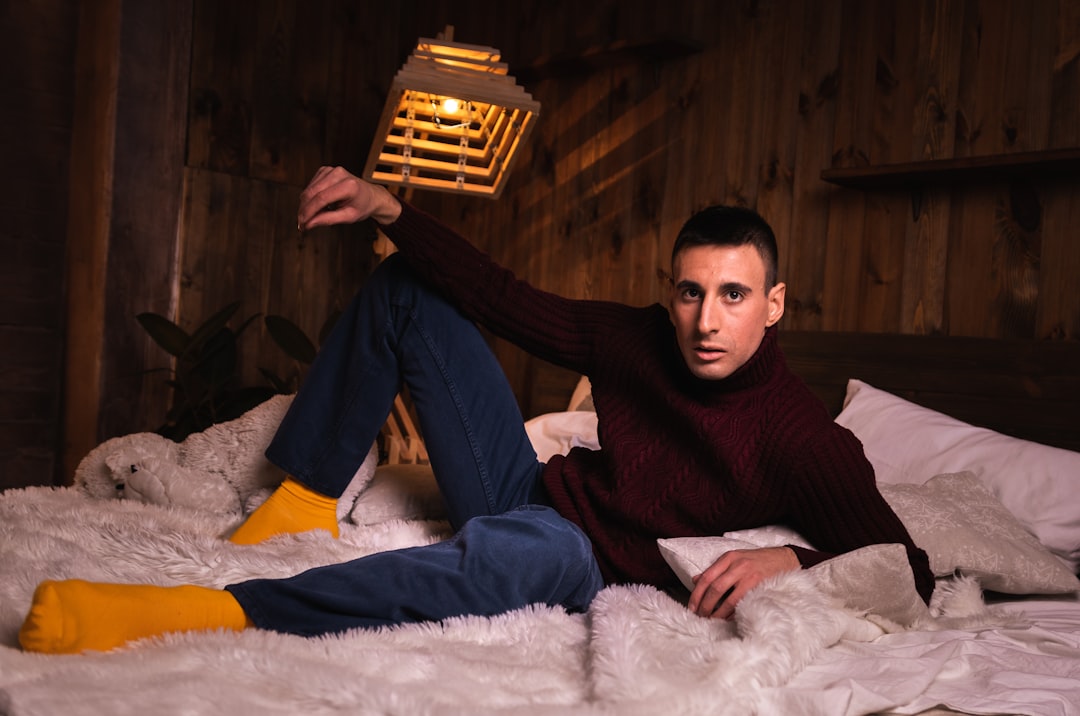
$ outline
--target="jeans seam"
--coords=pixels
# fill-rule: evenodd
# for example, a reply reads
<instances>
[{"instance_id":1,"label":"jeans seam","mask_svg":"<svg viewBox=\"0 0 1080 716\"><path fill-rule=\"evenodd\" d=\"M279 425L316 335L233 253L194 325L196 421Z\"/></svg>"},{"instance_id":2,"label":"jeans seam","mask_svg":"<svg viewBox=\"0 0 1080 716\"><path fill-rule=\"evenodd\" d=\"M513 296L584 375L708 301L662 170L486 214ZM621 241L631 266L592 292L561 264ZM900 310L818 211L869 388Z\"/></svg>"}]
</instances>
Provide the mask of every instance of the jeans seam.
<instances>
[{"instance_id":1,"label":"jeans seam","mask_svg":"<svg viewBox=\"0 0 1080 716\"><path fill-rule=\"evenodd\" d=\"M495 498L490 484L485 462L479 449L477 440L463 404L456 384L448 370L446 360L437 349L436 341L424 328L414 307L409 307L409 315L413 326L424 343L438 368L455 406L459 420L465 433L474 461L490 515L495 513Z\"/></svg>"}]
</instances>

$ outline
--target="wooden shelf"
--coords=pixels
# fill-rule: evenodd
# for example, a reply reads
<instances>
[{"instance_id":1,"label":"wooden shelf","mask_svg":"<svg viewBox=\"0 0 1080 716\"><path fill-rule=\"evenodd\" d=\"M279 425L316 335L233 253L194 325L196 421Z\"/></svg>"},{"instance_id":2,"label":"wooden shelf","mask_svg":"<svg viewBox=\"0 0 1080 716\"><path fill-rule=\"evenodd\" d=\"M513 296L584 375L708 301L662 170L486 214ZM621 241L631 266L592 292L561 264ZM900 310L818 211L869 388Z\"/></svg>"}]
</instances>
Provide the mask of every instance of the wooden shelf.
<instances>
[{"instance_id":1,"label":"wooden shelf","mask_svg":"<svg viewBox=\"0 0 1080 716\"><path fill-rule=\"evenodd\" d=\"M512 67L510 72L520 83L529 84L546 79L558 79L586 75L596 71L626 64L651 61L660 62L702 52L703 48L702 42L686 37L662 37L639 41L620 41L588 49L577 53L545 56L526 66Z\"/></svg>"},{"instance_id":2,"label":"wooden shelf","mask_svg":"<svg viewBox=\"0 0 1080 716\"><path fill-rule=\"evenodd\" d=\"M938 184L962 181L968 183L1010 180L1021 177L1038 179L1051 178L1067 178L1080 179L1080 147L1042 151L914 162L851 168L835 168L823 170L821 174L822 180L841 186L860 189L896 189L934 183Z\"/></svg>"}]
</instances>

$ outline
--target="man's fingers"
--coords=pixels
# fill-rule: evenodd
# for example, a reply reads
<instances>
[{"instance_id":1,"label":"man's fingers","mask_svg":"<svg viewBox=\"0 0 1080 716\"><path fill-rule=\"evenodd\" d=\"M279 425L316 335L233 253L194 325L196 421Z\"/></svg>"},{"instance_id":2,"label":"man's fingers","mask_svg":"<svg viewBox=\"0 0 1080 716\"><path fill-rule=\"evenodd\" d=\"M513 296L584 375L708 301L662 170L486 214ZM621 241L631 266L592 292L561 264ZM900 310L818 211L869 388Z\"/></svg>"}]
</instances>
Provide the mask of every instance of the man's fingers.
<instances>
[{"instance_id":1,"label":"man's fingers","mask_svg":"<svg viewBox=\"0 0 1080 716\"><path fill-rule=\"evenodd\" d=\"M734 583L721 593L719 589L709 591L713 596L707 601L702 603L703 609L698 613L702 616L716 617L718 614L717 610L725 608L731 596L736 589L736 585Z\"/></svg>"},{"instance_id":2,"label":"man's fingers","mask_svg":"<svg viewBox=\"0 0 1080 716\"><path fill-rule=\"evenodd\" d=\"M695 579L688 606L690 610L701 616L721 618L729 618L734 612L736 606L746 594L768 577L788 571L798 569L799 565L795 552L785 547L748 550L733 550L725 553Z\"/></svg>"},{"instance_id":3,"label":"man's fingers","mask_svg":"<svg viewBox=\"0 0 1080 716\"><path fill-rule=\"evenodd\" d=\"M352 190L350 182L352 177L347 171L340 167L333 167L323 166L318 169L312 179L301 193L298 212L298 228L302 230L308 228L312 228L311 223L314 218L327 209L336 209L333 204L346 198ZM316 225L321 225L326 222L320 222Z\"/></svg>"},{"instance_id":4,"label":"man's fingers","mask_svg":"<svg viewBox=\"0 0 1080 716\"><path fill-rule=\"evenodd\" d=\"M734 615L735 609L744 594L746 590L741 588L736 585L728 590L711 615L712 618L727 619Z\"/></svg>"},{"instance_id":5,"label":"man's fingers","mask_svg":"<svg viewBox=\"0 0 1080 716\"><path fill-rule=\"evenodd\" d=\"M723 603L736 587L736 583L729 577L722 574L709 580L708 572L701 574L688 604L690 610L701 616L711 616L719 604Z\"/></svg>"}]
</instances>

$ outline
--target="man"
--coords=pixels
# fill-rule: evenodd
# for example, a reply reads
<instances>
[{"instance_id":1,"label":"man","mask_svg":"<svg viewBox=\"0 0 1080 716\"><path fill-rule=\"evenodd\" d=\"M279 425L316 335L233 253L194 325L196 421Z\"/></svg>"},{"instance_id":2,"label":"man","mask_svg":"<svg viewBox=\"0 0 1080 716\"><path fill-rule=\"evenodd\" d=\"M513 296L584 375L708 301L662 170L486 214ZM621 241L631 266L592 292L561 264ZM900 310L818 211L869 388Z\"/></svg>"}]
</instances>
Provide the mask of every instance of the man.
<instances>
[{"instance_id":1,"label":"man","mask_svg":"<svg viewBox=\"0 0 1080 716\"><path fill-rule=\"evenodd\" d=\"M456 535L436 545L377 554L279 580L254 580L220 589L60 582L40 584L19 638L24 648L53 653L105 648L164 631L250 626L307 635L468 614L491 615L539 602L583 612L604 584L640 581L677 594L681 586L656 549L656 538L703 535L782 522L794 527L824 552L788 547L728 552L697 577L687 607L699 615L727 619L746 593L766 578L875 542L904 543L919 592L928 601L934 585L927 561L875 488L873 471L853 434L835 424L805 386L787 370L775 336L783 312L785 285L776 281L777 249L771 229L755 212L712 206L690 218L675 241L670 305L639 308L601 301L576 301L546 293L519 281L446 227L342 169L323 167L302 194L297 223L302 230L374 218L400 249L380 267L337 324L266 453L291 476L231 537L237 543L255 543L282 533L321 528L337 535L336 502L364 457L404 382L415 403L433 467ZM602 450L577 448L542 465L530 447L513 395L474 323L482 324L536 355L590 376Z\"/></svg>"}]
</instances>

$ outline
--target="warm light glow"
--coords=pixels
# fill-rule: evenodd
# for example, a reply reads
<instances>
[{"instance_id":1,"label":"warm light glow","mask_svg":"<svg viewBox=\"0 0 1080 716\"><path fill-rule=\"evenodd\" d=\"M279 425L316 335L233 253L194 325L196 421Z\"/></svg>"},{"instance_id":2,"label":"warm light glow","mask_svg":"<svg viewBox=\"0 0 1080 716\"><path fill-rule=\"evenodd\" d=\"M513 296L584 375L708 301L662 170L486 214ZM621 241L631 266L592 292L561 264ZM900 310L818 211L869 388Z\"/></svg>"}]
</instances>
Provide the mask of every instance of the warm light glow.
<instances>
[{"instance_id":1,"label":"warm light glow","mask_svg":"<svg viewBox=\"0 0 1080 716\"><path fill-rule=\"evenodd\" d=\"M498 197L513 162L538 117L540 105L510 77L497 49L422 38L413 53L395 76L364 172L364 178L383 184Z\"/></svg>"}]
</instances>

